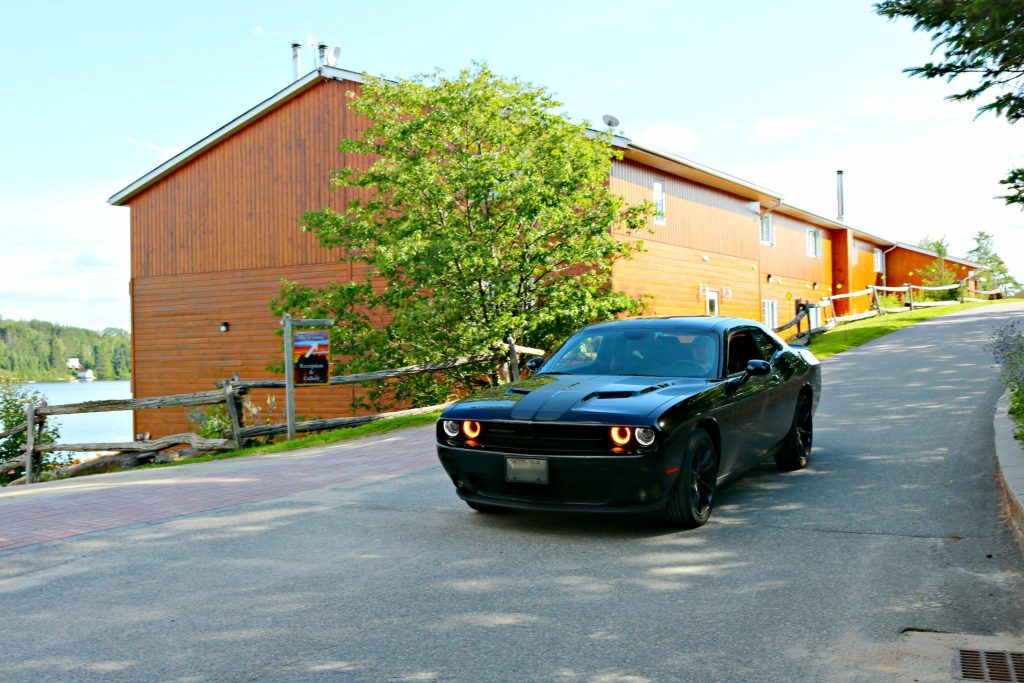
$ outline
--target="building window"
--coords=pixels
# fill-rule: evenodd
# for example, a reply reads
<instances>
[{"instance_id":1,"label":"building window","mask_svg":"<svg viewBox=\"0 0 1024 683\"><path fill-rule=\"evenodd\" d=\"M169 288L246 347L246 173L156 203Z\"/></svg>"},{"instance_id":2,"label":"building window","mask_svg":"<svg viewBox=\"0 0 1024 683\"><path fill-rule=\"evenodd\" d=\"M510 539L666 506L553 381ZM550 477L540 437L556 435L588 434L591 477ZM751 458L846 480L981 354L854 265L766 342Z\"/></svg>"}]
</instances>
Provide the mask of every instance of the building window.
<instances>
[{"instance_id":1,"label":"building window","mask_svg":"<svg viewBox=\"0 0 1024 683\"><path fill-rule=\"evenodd\" d=\"M879 273L884 273L885 270L884 265L884 255L881 249L876 248L873 250L874 260L874 272Z\"/></svg>"},{"instance_id":2,"label":"building window","mask_svg":"<svg viewBox=\"0 0 1024 683\"><path fill-rule=\"evenodd\" d=\"M762 300L762 322L768 327L773 330L778 326L778 318L777 301L773 300Z\"/></svg>"},{"instance_id":3,"label":"building window","mask_svg":"<svg viewBox=\"0 0 1024 683\"><path fill-rule=\"evenodd\" d=\"M657 225L666 225L665 200L664 182L658 181L654 181L653 186L653 201L655 208L654 223Z\"/></svg>"},{"instance_id":4,"label":"building window","mask_svg":"<svg viewBox=\"0 0 1024 683\"><path fill-rule=\"evenodd\" d=\"M760 241L762 245L773 246L775 245L775 228L772 214L765 214L760 217Z\"/></svg>"},{"instance_id":5,"label":"building window","mask_svg":"<svg viewBox=\"0 0 1024 683\"><path fill-rule=\"evenodd\" d=\"M822 235L820 230L812 228L808 228L807 231L807 256L818 258L822 256Z\"/></svg>"},{"instance_id":6,"label":"building window","mask_svg":"<svg viewBox=\"0 0 1024 683\"><path fill-rule=\"evenodd\" d=\"M717 316L719 313L719 309L718 302L719 304L718 291L710 290L706 294L706 314L710 316Z\"/></svg>"}]
</instances>

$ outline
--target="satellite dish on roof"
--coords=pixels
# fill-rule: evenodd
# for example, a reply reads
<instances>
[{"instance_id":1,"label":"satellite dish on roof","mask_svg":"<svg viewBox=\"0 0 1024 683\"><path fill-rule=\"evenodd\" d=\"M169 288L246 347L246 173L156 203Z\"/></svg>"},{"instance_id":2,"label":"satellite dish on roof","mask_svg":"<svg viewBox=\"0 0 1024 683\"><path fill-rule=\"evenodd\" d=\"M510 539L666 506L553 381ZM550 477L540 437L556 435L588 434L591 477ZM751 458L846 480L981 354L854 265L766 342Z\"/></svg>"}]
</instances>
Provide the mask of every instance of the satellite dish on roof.
<instances>
[{"instance_id":1,"label":"satellite dish on roof","mask_svg":"<svg viewBox=\"0 0 1024 683\"><path fill-rule=\"evenodd\" d=\"M613 128L619 126L620 122L617 118L611 115L607 114L602 117L602 121L609 127Z\"/></svg>"},{"instance_id":2,"label":"satellite dish on roof","mask_svg":"<svg viewBox=\"0 0 1024 683\"><path fill-rule=\"evenodd\" d=\"M340 54L340 47L336 46L331 48L327 55L326 62L327 66L335 67L337 65Z\"/></svg>"}]
</instances>

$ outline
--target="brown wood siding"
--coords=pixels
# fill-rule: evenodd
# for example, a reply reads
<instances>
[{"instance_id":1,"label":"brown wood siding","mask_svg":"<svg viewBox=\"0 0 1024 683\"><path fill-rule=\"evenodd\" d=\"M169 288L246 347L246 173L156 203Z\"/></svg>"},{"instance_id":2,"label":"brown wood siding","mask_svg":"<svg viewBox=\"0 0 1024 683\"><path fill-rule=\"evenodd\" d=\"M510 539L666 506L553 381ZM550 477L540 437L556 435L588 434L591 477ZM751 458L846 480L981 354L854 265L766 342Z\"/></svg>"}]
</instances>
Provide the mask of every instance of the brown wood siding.
<instances>
[{"instance_id":1,"label":"brown wood siding","mask_svg":"<svg viewBox=\"0 0 1024 683\"><path fill-rule=\"evenodd\" d=\"M653 182L659 180L665 183L665 225L655 225L652 218L651 227L655 232L640 235L645 242L658 242L752 260L758 259L759 229L758 204L727 193L672 176L631 161L614 161L608 186L632 204L653 200Z\"/></svg>"},{"instance_id":2,"label":"brown wood siding","mask_svg":"<svg viewBox=\"0 0 1024 683\"><path fill-rule=\"evenodd\" d=\"M751 260L697 250L645 239L645 251L628 260L615 262L612 271L615 288L635 296L646 295L649 306L647 315L700 315L705 313L706 300L699 288L702 284L707 290L719 291L719 310L722 315L760 319L760 306L757 263Z\"/></svg>"},{"instance_id":3,"label":"brown wood siding","mask_svg":"<svg viewBox=\"0 0 1024 683\"><path fill-rule=\"evenodd\" d=\"M281 277L318 287L351 277L348 264L321 264L308 266L143 278L134 280L133 308L135 321L133 332L135 351L133 360L134 394L138 398L213 389L216 382L238 373L241 379L282 379L264 369L267 365L282 362L283 356L279 319L271 313L267 304L279 291ZM350 415L351 387L329 387L325 388L301 388L297 390L297 415L328 417ZM184 410L165 409L136 412L136 431L147 431L159 436L188 430L190 426ZM284 396L281 390L277 395L277 422L283 421ZM258 405L265 405L266 392L256 392L254 399ZM225 334L219 331L220 322L229 322L230 329Z\"/></svg>"},{"instance_id":4,"label":"brown wood siding","mask_svg":"<svg viewBox=\"0 0 1024 683\"><path fill-rule=\"evenodd\" d=\"M818 282L821 290L827 292L827 287L832 283L832 234L830 230L821 228L788 216L774 214L775 238L775 246L760 245L760 265L762 273L811 282ZM822 255L816 258L807 255L807 231L810 227L817 229L822 233Z\"/></svg>"},{"instance_id":5,"label":"brown wood siding","mask_svg":"<svg viewBox=\"0 0 1024 683\"><path fill-rule=\"evenodd\" d=\"M924 269L934 263L937 257L906 249L897 247L886 255L886 285L891 286L901 286L908 283L919 286L924 285ZM970 268L946 259L946 267L950 272L955 274L957 280L961 280L967 277Z\"/></svg>"},{"instance_id":6,"label":"brown wood siding","mask_svg":"<svg viewBox=\"0 0 1024 683\"><path fill-rule=\"evenodd\" d=\"M804 300L813 303L820 303L822 297L827 296L827 288L820 284L818 290L813 289L814 281L801 280L795 278L775 276L774 282L770 283L763 281L761 285L761 299L777 301L778 324L783 325L796 316L795 308L798 300ZM762 320L761 308L755 319ZM782 336L788 336L793 332L787 331Z\"/></svg>"},{"instance_id":7,"label":"brown wood siding","mask_svg":"<svg viewBox=\"0 0 1024 683\"><path fill-rule=\"evenodd\" d=\"M358 89L358 84L325 80L221 142L131 200L132 259L133 277L143 277L327 263L337 260L337 254L321 248L313 234L300 232L299 221L303 212L329 205L339 210L352 194L333 190L329 182L331 170L342 167L347 160L336 148L340 138L354 136L367 125L347 108L348 91Z\"/></svg>"}]
</instances>

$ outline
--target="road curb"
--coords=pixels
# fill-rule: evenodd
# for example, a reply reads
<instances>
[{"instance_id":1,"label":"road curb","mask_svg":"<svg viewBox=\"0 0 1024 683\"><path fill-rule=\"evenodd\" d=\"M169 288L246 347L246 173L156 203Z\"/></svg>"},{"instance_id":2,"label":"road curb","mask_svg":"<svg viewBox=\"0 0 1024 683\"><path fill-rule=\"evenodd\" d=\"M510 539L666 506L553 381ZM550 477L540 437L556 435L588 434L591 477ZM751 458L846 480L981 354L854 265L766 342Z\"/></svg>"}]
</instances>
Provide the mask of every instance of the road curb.
<instances>
[{"instance_id":1,"label":"road curb","mask_svg":"<svg viewBox=\"0 0 1024 683\"><path fill-rule=\"evenodd\" d=\"M1024 446L1013 437L1014 427L1012 418L1008 415L1010 390L1007 390L997 402L993 420L997 463L996 479L1012 527L1019 545L1024 550L1024 494Z\"/></svg>"}]
</instances>

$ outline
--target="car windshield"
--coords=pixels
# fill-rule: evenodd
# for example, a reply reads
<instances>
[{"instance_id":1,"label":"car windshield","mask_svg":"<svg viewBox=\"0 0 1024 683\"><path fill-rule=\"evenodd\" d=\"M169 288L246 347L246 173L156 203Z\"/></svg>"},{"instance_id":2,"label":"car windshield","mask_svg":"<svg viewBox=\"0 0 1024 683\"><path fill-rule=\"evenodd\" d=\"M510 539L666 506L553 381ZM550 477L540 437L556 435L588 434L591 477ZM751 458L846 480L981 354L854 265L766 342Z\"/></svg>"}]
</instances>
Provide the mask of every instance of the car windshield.
<instances>
[{"instance_id":1,"label":"car windshield","mask_svg":"<svg viewBox=\"0 0 1024 683\"><path fill-rule=\"evenodd\" d=\"M716 336L708 333L671 329L635 329L610 328L593 331L583 330L568 340L543 366L540 372L548 374L587 374L665 376L703 378L708 379L718 376L719 345Z\"/></svg>"}]
</instances>

